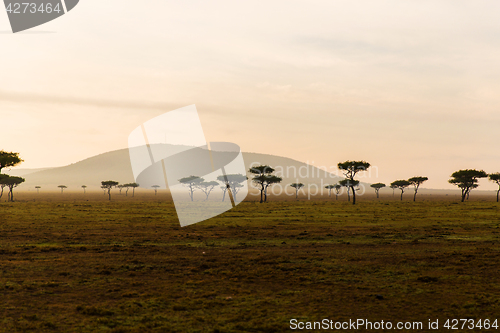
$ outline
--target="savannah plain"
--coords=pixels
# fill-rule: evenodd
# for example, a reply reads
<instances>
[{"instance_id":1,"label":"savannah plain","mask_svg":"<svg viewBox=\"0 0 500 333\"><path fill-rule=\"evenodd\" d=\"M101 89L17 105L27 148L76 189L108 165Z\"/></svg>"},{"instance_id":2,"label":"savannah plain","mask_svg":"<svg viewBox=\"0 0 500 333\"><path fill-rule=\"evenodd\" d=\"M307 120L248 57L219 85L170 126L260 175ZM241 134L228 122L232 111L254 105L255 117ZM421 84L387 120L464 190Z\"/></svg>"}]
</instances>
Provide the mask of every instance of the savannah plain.
<instances>
[{"instance_id":1,"label":"savannah plain","mask_svg":"<svg viewBox=\"0 0 500 333\"><path fill-rule=\"evenodd\" d=\"M270 196L270 202L259 204L254 196L228 212L204 222L180 228L173 204L165 193L137 192L135 197L120 195L114 189L111 202L101 193L16 193L16 202L0 202L0 332L290 332L290 320L307 321L365 319L372 321L422 321L426 332L428 320L440 320L440 331L450 331L442 327L446 319L496 319L500 310L500 207L493 196L479 196L472 192L469 202L460 203L460 196L419 195L416 202L411 201L411 193L405 194L404 201L386 191L378 201L374 195L359 196L356 206L348 202L346 196L327 198L278 200ZM478 328L463 331L487 331Z\"/></svg>"}]
</instances>

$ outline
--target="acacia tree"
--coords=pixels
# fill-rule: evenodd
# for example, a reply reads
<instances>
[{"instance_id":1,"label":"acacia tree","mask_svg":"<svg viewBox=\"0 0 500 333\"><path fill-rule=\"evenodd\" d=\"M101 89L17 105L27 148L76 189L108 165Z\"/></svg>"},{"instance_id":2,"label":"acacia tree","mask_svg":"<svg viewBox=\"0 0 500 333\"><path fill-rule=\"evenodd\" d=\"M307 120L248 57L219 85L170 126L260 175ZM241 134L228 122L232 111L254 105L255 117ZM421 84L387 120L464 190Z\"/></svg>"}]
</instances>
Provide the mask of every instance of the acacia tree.
<instances>
[{"instance_id":1,"label":"acacia tree","mask_svg":"<svg viewBox=\"0 0 500 333\"><path fill-rule=\"evenodd\" d=\"M331 197L331 192L333 188L334 190L335 186L336 185L326 185L324 188L328 189L329 193L329 197Z\"/></svg>"},{"instance_id":2,"label":"acacia tree","mask_svg":"<svg viewBox=\"0 0 500 333\"><path fill-rule=\"evenodd\" d=\"M304 188L304 184L302 183L293 183L289 185L294 188L296 192L296 200L298 197L298 192L303 186Z\"/></svg>"},{"instance_id":3,"label":"acacia tree","mask_svg":"<svg viewBox=\"0 0 500 333\"><path fill-rule=\"evenodd\" d=\"M482 170L469 169L460 170L455 172L451 175L452 179L449 180L449 183L453 184L459 187L462 192L461 197L461 201L464 202L466 197L468 199L471 190L478 187L478 178L485 178L488 176L486 172Z\"/></svg>"},{"instance_id":4,"label":"acacia tree","mask_svg":"<svg viewBox=\"0 0 500 333\"><path fill-rule=\"evenodd\" d=\"M374 183L376 184L371 184L370 187L374 188L376 195L377 198L379 198L379 193L380 189L386 187L386 185L382 183Z\"/></svg>"},{"instance_id":5,"label":"acacia tree","mask_svg":"<svg viewBox=\"0 0 500 333\"><path fill-rule=\"evenodd\" d=\"M198 187L200 183L204 182L204 179L200 177L191 175L193 176L191 176L182 178L178 180L178 181L189 189L189 194L192 202L193 200L194 202L194 192Z\"/></svg>"},{"instance_id":6,"label":"acacia tree","mask_svg":"<svg viewBox=\"0 0 500 333\"><path fill-rule=\"evenodd\" d=\"M260 191L260 203L267 202L267 191L268 187L281 182L283 178L273 175L275 169L267 165L261 165L249 169L249 172L255 175L252 179L253 182Z\"/></svg>"},{"instance_id":7,"label":"acacia tree","mask_svg":"<svg viewBox=\"0 0 500 333\"><path fill-rule=\"evenodd\" d=\"M157 191L160 186L158 185L152 185L152 188L154 188L155 193L155 197L157 195Z\"/></svg>"},{"instance_id":8,"label":"acacia tree","mask_svg":"<svg viewBox=\"0 0 500 333\"><path fill-rule=\"evenodd\" d=\"M354 187L359 185L359 181L357 180L344 179L344 180L339 181L339 185L342 187L346 187L347 188L348 202L350 202L350 194L351 188L352 188L354 192Z\"/></svg>"},{"instance_id":9,"label":"acacia tree","mask_svg":"<svg viewBox=\"0 0 500 333\"><path fill-rule=\"evenodd\" d=\"M131 187L133 191L132 196L133 198L135 195L135 188L136 188L140 186L140 184L133 182L135 183L131 183L127 184L130 186L128 187Z\"/></svg>"},{"instance_id":10,"label":"acacia tree","mask_svg":"<svg viewBox=\"0 0 500 333\"><path fill-rule=\"evenodd\" d=\"M428 177L424 177L418 176L420 177L413 177L407 180L411 183L410 184L414 186L414 194L413 201L416 201L416 196L420 185L424 182L428 180Z\"/></svg>"},{"instance_id":11,"label":"acacia tree","mask_svg":"<svg viewBox=\"0 0 500 333\"><path fill-rule=\"evenodd\" d=\"M122 191L125 186L123 184L120 184L116 187L119 189L119 193L121 196L122 192Z\"/></svg>"},{"instance_id":12,"label":"acacia tree","mask_svg":"<svg viewBox=\"0 0 500 333\"><path fill-rule=\"evenodd\" d=\"M37 189L37 194L39 194L39 188L40 190L41 186L35 186L36 191ZM0 197L1 197L1 196L0 195Z\"/></svg>"},{"instance_id":13,"label":"acacia tree","mask_svg":"<svg viewBox=\"0 0 500 333\"><path fill-rule=\"evenodd\" d=\"M241 184L249 179L248 178L248 177L242 174L230 174L226 175L222 175L217 177L217 180L225 186L221 188L223 192L223 197L222 201L224 201L226 192L229 188L230 190L234 201L236 201L236 196L240 189L244 187L245 186Z\"/></svg>"},{"instance_id":14,"label":"acacia tree","mask_svg":"<svg viewBox=\"0 0 500 333\"><path fill-rule=\"evenodd\" d=\"M63 190L67 188L68 187L64 185L60 185L57 187L61 188L61 193L63 193Z\"/></svg>"},{"instance_id":15,"label":"acacia tree","mask_svg":"<svg viewBox=\"0 0 500 333\"><path fill-rule=\"evenodd\" d=\"M363 161L347 161L338 163L338 169L342 170L343 173L347 180L350 180L349 185L348 185L352 191L353 197L353 204L357 203L356 202L355 188L353 187L359 185L359 180L356 185L354 178L358 172L366 171L370 167L370 163Z\"/></svg>"},{"instance_id":16,"label":"acacia tree","mask_svg":"<svg viewBox=\"0 0 500 333\"><path fill-rule=\"evenodd\" d=\"M10 177L9 176L4 174L0 174L0 188L1 190L0 195L0 199L3 196L4 188L7 186L6 179Z\"/></svg>"},{"instance_id":17,"label":"acacia tree","mask_svg":"<svg viewBox=\"0 0 500 333\"><path fill-rule=\"evenodd\" d=\"M24 161L19 157L19 153L9 152L8 152L1 150L0 153L0 174L2 170L2 169L7 167L11 167L15 166L19 164Z\"/></svg>"},{"instance_id":18,"label":"acacia tree","mask_svg":"<svg viewBox=\"0 0 500 333\"><path fill-rule=\"evenodd\" d=\"M401 190L401 202L403 198L403 192L404 194L405 188L407 188L411 183L407 180L397 180L391 183L391 187L394 186L394 188L397 188Z\"/></svg>"},{"instance_id":19,"label":"acacia tree","mask_svg":"<svg viewBox=\"0 0 500 333\"><path fill-rule=\"evenodd\" d=\"M206 197L205 201L206 200L208 200L209 195L214 188L220 184L216 181L212 181L206 182L204 181L200 183L197 186L201 191L205 193Z\"/></svg>"},{"instance_id":20,"label":"acacia tree","mask_svg":"<svg viewBox=\"0 0 500 333\"><path fill-rule=\"evenodd\" d=\"M111 190L112 188L117 186L119 183L115 181L109 180L107 181L102 181L101 184L104 189L106 189L109 197L109 200L111 200Z\"/></svg>"},{"instance_id":21,"label":"acacia tree","mask_svg":"<svg viewBox=\"0 0 500 333\"><path fill-rule=\"evenodd\" d=\"M87 186L85 185L80 186L83 188L84 194L86 194L86 190Z\"/></svg>"},{"instance_id":22,"label":"acacia tree","mask_svg":"<svg viewBox=\"0 0 500 333\"><path fill-rule=\"evenodd\" d=\"M395 195L395 190L397 187L391 184L390 187L393 191L393 198Z\"/></svg>"},{"instance_id":23,"label":"acacia tree","mask_svg":"<svg viewBox=\"0 0 500 333\"><path fill-rule=\"evenodd\" d=\"M13 189L18 186L26 180L22 177L10 176L9 177L3 178L2 181L9 189L8 197L8 201L13 201Z\"/></svg>"},{"instance_id":24,"label":"acacia tree","mask_svg":"<svg viewBox=\"0 0 500 333\"><path fill-rule=\"evenodd\" d=\"M342 187L340 184L338 184L334 185L334 186L336 198L336 200L338 200L338 196L340 193L340 191Z\"/></svg>"},{"instance_id":25,"label":"acacia tree","mask_svg":"<svg viewBox=\"0 0 500 333\"><path fill-rule=\"evenodd\" d=\"M499 202L500 184L500 173L492 173L494 174L489 174L488 179L489 177L489 180L496 183L499 187L497 191L497 197L496 195L497 202Z\"/></svg>"}]
</instances>

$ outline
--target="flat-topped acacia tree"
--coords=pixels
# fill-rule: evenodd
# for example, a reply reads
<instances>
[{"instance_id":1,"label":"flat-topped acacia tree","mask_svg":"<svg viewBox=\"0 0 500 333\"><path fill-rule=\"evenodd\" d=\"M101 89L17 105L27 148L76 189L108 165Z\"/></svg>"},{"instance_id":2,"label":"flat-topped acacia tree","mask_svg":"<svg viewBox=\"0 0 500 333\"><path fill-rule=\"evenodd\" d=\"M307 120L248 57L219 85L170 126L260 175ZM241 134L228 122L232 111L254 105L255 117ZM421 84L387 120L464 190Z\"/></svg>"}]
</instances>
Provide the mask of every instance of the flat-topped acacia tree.
<instances>
[{"instance_id":1,"label":"flat-topped acacia tree","mask_svg":"<svg viewBox=\"0 0 500 333\"><path fill-rule=\"evenodd\" d=\"M355 181L354 177L355 177L357 173L366 171L370 167L370 163L363 161L351 161L347 161L338 163L337 168L342 171L347 180L351 180L348 185L352 191L353 200L353 204L357 203L356 202L356 195L354 187L358 185L359 181L358 180L358 184L354 185Z\"/></svg>"},{"instance_id":2,"label":"flat-topped acacia tree","mask_svg":"<svg viewBox=\"0 0 500 333\"><path fill-rule=\"evenodd\" d=\"M420 185L424 182L428 180L428 177L423 177L419 176L417 177L413 177L407 180L411 183L410 184L414 186L414 194L413 201L416 201L416 196Z\"/></svg>"},{"instance_id":3,"label":"flat-topped acacia tree","mask_svg":"<svg viewBox=\"0 0 500 333\"><path fill-rule=\"evenodd\" d=\"M412 184L407 180L397 180L391 183L391 187L397 188L401 190L401 202L403 198L403 192L404 194L405 188L406 188Z\"/></svg>"},{"instance_id":4,"label":"flat-topped acacia tree","mask_svg":"<svg viewBox=\"0 0 500 333\"><path fill-rule=\"evenodd\" d=\"M36 191L37 189L37 194L39 194L39 188L40 190L41 186L35 186Z\"/></svg>"},{"instance_id":5,"label":"flat-topped acacia tree","mask_svg":"<svg viewBox=\"0 0 500 333\"><path fill-rule=\"evenodd\" d=\"M192 175L190 176L181 178L178 181L189 189L189 194L191 201L194 201L194 192L198 187L199 183L205 182L203 178L196 176Z\"/></svg>"},{"instance_id":6,"label":"flat-topped acacia tree","mask_svg":"<svg viewBox=\"0 0 500 333\"><path fill-rule=\"evenodd\" d=\"M466 198L468 199L471 190L478 187L478 178L484 178L488 177L487 173L483 170L469 169L464 169L455 172L450 176L452 177L449 181L449 183L453 184L459 187L462 192L461 197L461 201L464 202Z\"/></svg>"},{"instance_id":7,"label":"flat-topped acacia tree","mask_svg":"<svg viewBox=\"0 0 500 333\"><path fill-rule=\"evenodd\" d=\"M83 188L84 194L86 194L86 190L87 186L85 185L80 186Z\"/></svg>"},{"instance_id":8,"label":"flat-topped acacia tree","mask_svg":"<svg viewBox=\"0 0 500 333\"><path fill-rule=\"evenodd\" d=\"M496 201L499 202L500 184L500 173L492 173L494 174L489 174L488 177L489 180L496 183L499 187L497 191L496 197Z\"/></svg>"},{"instance_id":9,"label":"flat-topped acacia tree","mask_svg":"<svg viewBox=\"0 0 500 333\"><path fill-rule=\"evenodd\" d=\"M109 200L111 200L111 190L112 188L117 186L119 183L115 181L109 180L107 181L103 181L101 182L102 188L106 189L108 194Z\"/></svg>"},{"instance_id":10,"label":"flat-topped acacia tree","mask_svg":"<svg viewBox=\"0 0 500 333\"><path fill-rule=\"evenodd\" d=\"M298 197L298 192L303 186L304 188L304 184L302 183L293 183L289 185L294 188L296 192L296 200Z\"/></svg>"},{"instance_id":11,"label":"flat-topped acacia tree","mask_svg":"<svg viewBox=\"0 0 500 333\"><path fill-rule=\"evenodd\" d=\"M272 185L280 183L282 180L282 178L272 174L276 170L268 165L259 165L249 169L249 172L255 175L252 179L253 182L260 191L260 203L267 202L267 189Z\"/></svg>"},{"instance_id":12,"label":"flat-topped acacia tree","mask_svg":"<svg viewBox=\"0 0 500 333\"><path fill-rule=\"evenodd\" d=\"M66 187L68 186L62 185L57 186L61 189L61 195L63 193L64 189L68 188Z\"/></svg>"},{"instance_id":13,"label":"flat-topped acacia tree","mask_svg":"<svg viewBox=\"0 0 500 333\"><path fill-rule=\"evenodd\" d=\"M216 181L210 181L206 182L204 181L200 183L196 186L206 195L206 199L204 200L208 200L209 196L211 192L215 187L219 185L220 184Z\"/></svg>"},{"instance_id":14,"label":"flat-topped acacia tree","mask_svg":"<svg viewBox=\"0 0 500 333\"><path fill-rule=\"evenodd\" d=\"M350 202L350 199L351 187L354 188L354 187L359 185L360 182L357 180L344 179L344 180L339 181L339 185L342 187L346 187L347 190L348 202Z\"/></svg>"},{"instance_id":15,"label":"flat-topped acacia tree","mask_svg":"<svg viewBox=\"0 0 500 333\"><path fill-rule=\"evenodd\" d=\"M2 181L9 189L8 197L8 201L13 201L13 189L18 186L22 183L25 182L25 179L21 177L11 176L5 178L3 178Z\"/></svg>"},{"instance_id":16,"label":"flat-topped acacia tree","mask_svg":"<svg viewBox=\"0 0 500 333\"><path fill-rule=\"evenodd\" d=\"M386 185L382 183L374 183L376 184L371 184L370 187L374 188L376 195L377 198L379 198L379 193L380 189L386 187Z\"/></svg>"},{"instance_id":17,"label":"flat-topped acacia tree","mask_svg":"<svg viewBox=\"0 0 500 333\"><path fill-rule=\"evenodd\" d=\"M240 190L240 189L244 187L243 183L248 180L248 177L242 174L228 174L226 175L222 175L217 177L217 181L221 182L224 186L220 188L223 192L223 197L222 201L224 201L226 192L229 189L233 197L233 200L236 201L236 198L237 194Z\"/></svg>"},{"instance_id":18,"label":"flat-topped acacia tree","mask_svg":"<svg viewBox=\"0 0 500 333\"><path fill-rule=\"evenodd\" d=\"M161 187L158 185L153 185L150 187L154 188L155 193L155 197L157 194L158 187L159 188Z\"/></svg>"},{"instance_id":19,"label":"flat-topped acacia tree","mask_svg":"<svg viewBox=\"0 0 500 333\"><path fill-rule=\"evenodd\" d=\"M328 189L329 195L330 198L331 196L331 192L333 188L334 190L335 186L336 185L333 185L329 184L331 185L327 185L323 188Z\"/></svg>"}]
</instances>

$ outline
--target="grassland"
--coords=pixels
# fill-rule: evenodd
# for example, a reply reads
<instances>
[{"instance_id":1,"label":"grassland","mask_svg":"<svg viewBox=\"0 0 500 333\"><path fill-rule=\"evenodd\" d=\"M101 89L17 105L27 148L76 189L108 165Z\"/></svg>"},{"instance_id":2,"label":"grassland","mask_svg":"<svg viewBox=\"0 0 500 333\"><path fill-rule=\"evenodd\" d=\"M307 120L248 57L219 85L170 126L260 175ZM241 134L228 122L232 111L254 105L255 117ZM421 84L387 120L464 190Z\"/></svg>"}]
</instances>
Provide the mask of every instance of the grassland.
<instances>
[{"instance_id":1,"label":"grassland","mask_svg":"<svg viewBox=\"0 0 500 333\"><path fill-rule=\"evenodd\" d=\"M112 201L54 200L0 203L0 332L290 332L290 318L309 321L327 318L337 321L364 318L374 321L427 321L431 319L460 318L495 319L500 312L500 204L488 201L455 202L449 201L410 202L365 200L354 206L346 202L312 201L255 203L246 202L219 217L185 228L179 227L172 203L156 199L129 198Z\"/></svg>"}]
</instances>

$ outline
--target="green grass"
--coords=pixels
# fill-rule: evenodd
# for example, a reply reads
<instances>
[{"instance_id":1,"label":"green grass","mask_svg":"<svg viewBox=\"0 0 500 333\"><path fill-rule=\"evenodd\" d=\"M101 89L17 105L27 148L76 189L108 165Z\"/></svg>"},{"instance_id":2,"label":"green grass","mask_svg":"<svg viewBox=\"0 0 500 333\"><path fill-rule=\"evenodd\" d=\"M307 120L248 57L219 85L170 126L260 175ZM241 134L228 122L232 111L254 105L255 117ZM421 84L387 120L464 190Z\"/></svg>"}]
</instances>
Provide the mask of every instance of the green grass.
<instances>
[{"instance_id":1,"label":"green grass","mask_svg":"<svg viewBox=\"0 0 500 333\"><path fill-rule=\"evenodd\" d=\"M337 321L361 318L372 320L397 321L455 318L496 319L500 310L500 205L493 202L468 202L463 204L448 201L420 202L362 201L354 207L346 202L272 202L265 204L246 202L219 217L184 228L179 227L172 203L149 201L138 202L20 202L0 204L0 332L288 332L290 319L319 320L326 318Z\"/></svg>"}]
</instances>

